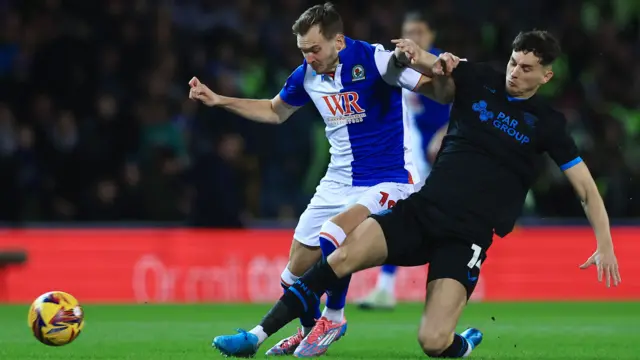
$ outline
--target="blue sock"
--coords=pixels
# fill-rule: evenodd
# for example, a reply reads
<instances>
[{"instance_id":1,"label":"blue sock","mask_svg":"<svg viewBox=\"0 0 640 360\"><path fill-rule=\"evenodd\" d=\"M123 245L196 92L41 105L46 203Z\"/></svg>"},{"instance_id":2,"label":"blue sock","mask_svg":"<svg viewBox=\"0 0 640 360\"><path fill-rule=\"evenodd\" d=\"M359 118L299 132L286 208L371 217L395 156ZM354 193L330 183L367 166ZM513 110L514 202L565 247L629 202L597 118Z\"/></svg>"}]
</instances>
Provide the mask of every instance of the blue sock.
<instances>
[{"instance_id":1,"label":"blue sock","mask_svg":"<svg viewBox=\"0 0 640 360\"><path fill-rule=\"evenodd\" d=\"M327 295L326 308L333 310L341 310L345 308L347 293L351 278L351 274L341 279L327 290ZM326 236L328 234L321 233L320 238L320 245L323 256L325 259L337 249L336 245L333 240ZM333 321L338 321L334 319L329 319Z\"/></svg>"},{"instance_id":2,"label":"blue sock","mask_svg":"<svg viewBox=\"0 0 640 360\"><path fill-rule=\"evenodd\" d=\"M307 313L303 315L299 318L300 320L301 325L305 331L305 334L310 329L315 326L316 320L316 319L320 319L321 315L321 311L318 303L315 308L315 313ZM288 287L283 283L281 283L281 287L282 286L285 293Z\"/></svg>"},{"instance_id":3,"label":"blue sock","mask_svg":"<svg viewBox=\"0 0 640 360\"><path fill-rule=\"evenodd\" d=\"M381 269L382 272L390 275L394 275L397 269L397 266L393 265L386 265L386 264L382 266Z\"/></svg>"}]
</instances>

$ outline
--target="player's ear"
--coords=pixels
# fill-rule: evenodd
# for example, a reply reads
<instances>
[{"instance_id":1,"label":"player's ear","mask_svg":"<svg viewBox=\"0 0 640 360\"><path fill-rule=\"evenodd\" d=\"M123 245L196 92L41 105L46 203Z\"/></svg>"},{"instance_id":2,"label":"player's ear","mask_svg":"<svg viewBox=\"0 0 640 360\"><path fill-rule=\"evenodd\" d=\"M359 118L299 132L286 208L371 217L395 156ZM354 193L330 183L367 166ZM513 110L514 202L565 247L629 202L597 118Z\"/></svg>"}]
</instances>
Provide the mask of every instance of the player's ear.
<instances>
[{"instance_id":1,"label":"player's ear","mask_svg":"<svg viewBox=\"0 0 640 360\"><path fill-rule=\"evenodd\" d=\"M551 80L554 75L554 73L551 67L549 67L544 69L545 73L545 74L543 78L542 84L546 84L547 83Z\"/></svg>"},{"instance_id":2,"label":"player's ear","mask_svg":"<svg viewBox=\"0 0 640 360\"><path fill-rule=\"evenodd\" d=\"M337 34L335 38L335 44L337 49L340 50L344 48L345 46L345 39L344 34Z\"/></svg>"}]
</instances>

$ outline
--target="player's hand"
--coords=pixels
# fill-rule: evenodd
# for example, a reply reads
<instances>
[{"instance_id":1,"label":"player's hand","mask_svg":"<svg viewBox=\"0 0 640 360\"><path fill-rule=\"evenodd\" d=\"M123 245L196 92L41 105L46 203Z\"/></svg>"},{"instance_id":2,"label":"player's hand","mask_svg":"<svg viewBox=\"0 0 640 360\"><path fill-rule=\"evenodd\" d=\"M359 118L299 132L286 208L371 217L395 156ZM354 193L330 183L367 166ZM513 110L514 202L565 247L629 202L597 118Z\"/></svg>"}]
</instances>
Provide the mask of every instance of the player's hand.
<instances>
[{"instance_id":1,"label":"player's hand","mask_svg":"<svg viewBox=\"0 0 640 360\"><path fill-rule=\"evenodd\" d=\"M597 268L597 273L598 281L602 282L604 277L607 288L611 286L611 280L613 280L613 285L616 286L621 283L621 279L618 264L613 249L608 250L597 250L585 263L580 266L581 269L586 269L595 265Z\"/></svg>"},{"instance_id":2,"label":"player's hand","mask_svg":"<svg viewBox=\"0 0 640 360\"><path fill-rule=\"evenodd\" d=\"M399 61L408 64L415 64L419 63L422 57L423 51L416 43L409 39L393 39L391 42L395 44L396 46L394 53Z\"/></svg>"},{"instance_id":3,"label":"player's hand","mask_svg":"<svg viewBox=\"0 0 640 360\"><path fill-rule=\"evenodd\" d=\"M189 94L189 98L193 100L198 100L208 106L217 106L220 102L220 96L212 91L205 85L201 83L197 77L193 77L189 82L191 88Z\"/></svg>"},{"instance_id":4,"label":"player's hand","mask_svg":"<svg viewBox=\"0 0 640 360\"><path fill-rule=\"evenodd\" d=\"M446 52L439 55L437 60L432 69L432 72L436 75L450 75L453 71L458 65L461 60L460 58L450 53Z\"/></svg>"}]
</instances>

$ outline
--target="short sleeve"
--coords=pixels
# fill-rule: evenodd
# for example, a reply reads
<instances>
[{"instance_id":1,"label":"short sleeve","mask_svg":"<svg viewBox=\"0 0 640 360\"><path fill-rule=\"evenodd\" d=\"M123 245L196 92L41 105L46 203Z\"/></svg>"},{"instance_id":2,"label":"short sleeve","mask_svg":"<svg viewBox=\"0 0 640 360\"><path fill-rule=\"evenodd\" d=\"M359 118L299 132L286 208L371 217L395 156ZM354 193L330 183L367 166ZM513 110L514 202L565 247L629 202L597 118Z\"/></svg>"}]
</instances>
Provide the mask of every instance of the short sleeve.
<instances>
[{"instance_id":1,"label":"short sleeve","mask_svg":"<svg viewBox=\"0 0 640 360\"><path fill-rule=\"evenodd\" d=\"M288 78L279 94L280 98L286 103L292 106L301 107L311 100L304 87L304 81L306 70L306 63L305 63L294 70Z\"/></svg>"},{"instance_id":2,"label":"short sleeve","mask_svg":"<svg viewBox=\"0 0 640 360\"><path fill-rule=\"evenodd\" d=\"M546 150L555 163L559 166L562 171L565 171L569 169L582 161L578 150L574 140L567 131L567 123L566 119L563 115L556 113L549 120L548 130L546 134Z\"/></svg>"},{"instance_id":3,"label":"short sleeve","mask_svg":"<svg viewBox=\"0 0 640 360\"><path fill-rule=\"evenodd\" d=\"M376 66L383 80L389 85L403 88L412 91L416 88L422 76L422 74L409 67L398 67L392 57L393 52L384 49L383 45L375 44L374 57Z\"/></svg>"}]
</instances>

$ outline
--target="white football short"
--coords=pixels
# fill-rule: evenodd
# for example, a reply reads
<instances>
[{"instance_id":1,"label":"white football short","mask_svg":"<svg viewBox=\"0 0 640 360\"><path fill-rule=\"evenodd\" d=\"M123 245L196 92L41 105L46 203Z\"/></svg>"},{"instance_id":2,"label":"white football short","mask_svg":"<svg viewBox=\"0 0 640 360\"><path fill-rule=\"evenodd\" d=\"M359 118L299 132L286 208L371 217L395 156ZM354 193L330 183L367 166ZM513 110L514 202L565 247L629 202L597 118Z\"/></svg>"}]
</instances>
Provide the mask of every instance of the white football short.
<instances>
[{"instance_id":1,"label":"white football short","mask_svg":"<svg viewBox=\"0 0 640 360\"><path fill-rule=\"evenodd\" d=\"M376 213L393 206L398 200L406 198L415 191L415 185L411 184L391 183L383 183L370 187L358 187L327 180L322 180L317 188L314 196L300 218L294 234L294 239L305 245L315 247L319 246L319 235L322 225L331 218L339 214L355 204L359 204L368 208L371 213Z\"/></svg>"}]
</instances>

